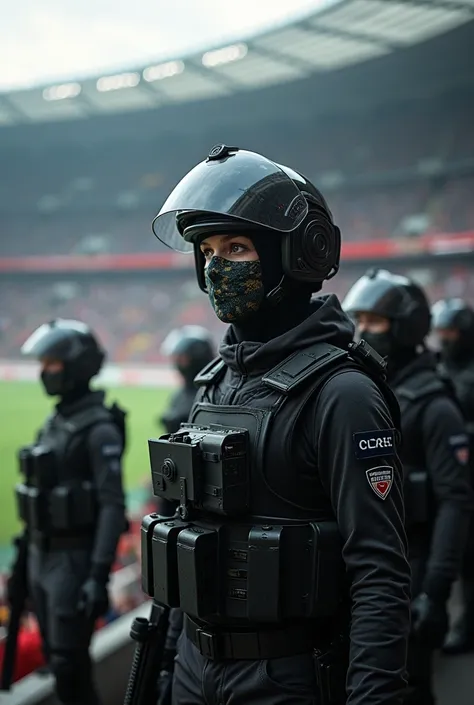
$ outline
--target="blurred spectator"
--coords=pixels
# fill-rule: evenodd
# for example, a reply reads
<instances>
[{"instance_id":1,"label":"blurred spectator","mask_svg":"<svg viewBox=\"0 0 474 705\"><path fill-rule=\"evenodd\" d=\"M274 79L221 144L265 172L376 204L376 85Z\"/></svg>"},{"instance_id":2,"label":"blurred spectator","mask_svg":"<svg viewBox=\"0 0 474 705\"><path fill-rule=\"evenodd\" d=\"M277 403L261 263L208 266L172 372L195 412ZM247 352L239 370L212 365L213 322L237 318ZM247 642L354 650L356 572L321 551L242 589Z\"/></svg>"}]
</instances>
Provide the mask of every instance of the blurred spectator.
<instances>
[{"instance_id":1,"label":"blurred spectator","mask_svg":"<svg viewBox=\"0 0 474 705\"><path fill-rule=\"evenodd\" d=\"M45 665L45 662L42 650L42 641L37 622L33 615L29 614L23 618L18 638L17 653L14 676L13 681L16 682L30 673ZM1 608L0 621L0 672L2 667L4 654L6 634L6 626L8 619L8 608L4 606Z\"/></svg>"},{"instance_id":2,"label":"blurred spectator","mask_svg":"<svg viewBox=\"0 0 474 705\"><path fill-rule=\"evenodd\" d=\"M96 330L107 350L110 362L144 364L169 364L160 353L161 344L170 329L189 324L204 325L219 341L225 328L213 315L207 297L199 292L192 273L160 272L152 275L110 275L103 281L97 278L70 280L74 290L74 297L61 301L51 298L58 281L53 277L1 280L0 285L0 318L3 322L3 334L0 338L0 359L18 359L21 345L32 330L43 322L56 316L84 320ZM461 296L474 303L474 273L468 264L441 264L434 260L428 264L416 264L407 269L392 265L396 271L405 272L419 280L433 301L444 296ZM352 264L348 265L343 261L339 275L324 286L323 292L333 292L343 297L355 279L365 271L366 267Z\"/></svg>"}]
</instances>

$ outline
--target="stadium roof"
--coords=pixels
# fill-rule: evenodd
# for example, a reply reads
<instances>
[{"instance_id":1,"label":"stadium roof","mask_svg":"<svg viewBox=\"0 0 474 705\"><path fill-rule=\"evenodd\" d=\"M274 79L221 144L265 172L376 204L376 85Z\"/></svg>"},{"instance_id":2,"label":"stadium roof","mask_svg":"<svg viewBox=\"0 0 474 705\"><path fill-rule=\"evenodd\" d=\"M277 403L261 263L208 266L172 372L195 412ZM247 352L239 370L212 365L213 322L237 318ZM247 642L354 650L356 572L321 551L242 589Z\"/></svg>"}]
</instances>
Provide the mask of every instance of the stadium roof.
<instances>
[{"instance_id":1,"label":"stadium roof","mask_svg":"<svg viewBox=\"0 0 474 705\"><path fill-rule=\"evenodd\" d=\"M332 5L292 24L231 45L112 75L105 75L79 82L74 81L27 90L21 90L0 94L0 125L86 118L92 115L156 108L168 104L219 97L310 77L316 74L346 67L408 47L449 31L474 19L474 0L334 0Z\"/></svg>"}]
</instances>

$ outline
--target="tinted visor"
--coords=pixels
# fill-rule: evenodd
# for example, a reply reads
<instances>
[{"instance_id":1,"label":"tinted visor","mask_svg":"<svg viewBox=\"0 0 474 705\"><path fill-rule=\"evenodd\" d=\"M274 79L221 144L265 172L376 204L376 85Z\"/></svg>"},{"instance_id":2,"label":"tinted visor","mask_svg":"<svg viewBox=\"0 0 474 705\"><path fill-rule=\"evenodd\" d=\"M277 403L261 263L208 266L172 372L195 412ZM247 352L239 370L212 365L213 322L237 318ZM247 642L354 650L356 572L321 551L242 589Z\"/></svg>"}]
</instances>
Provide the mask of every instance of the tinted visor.
<instances>
[{"instance_id":1,"label":"tinted visor","mask_svg":"<svg viewBox=\"0 0 474 705\"><path fill-rule=\"evenodd\" d=\"M279 166L259 154L242 150L221 160L201 162L184 177L174 189L153 221L152 228L157 238L170 248L179 252L193 252L193 243L185 241L179 229L177 215L184 215L188 212L205 215L210 214L230 217L255 225L273 229L281 233L290 232L296 229L304 219L308 211L308 206L306 200L292 180Z\"/></svg>"},{"instance_id":2,"label":"tinted visor","mask_svg":"<svg viewBox=\"0 0 474 705\"><path fill-rule=\"evenodd\" d=\"M37 329L27 340L22 347L20 352L24 355L38 358L47 357L64 362L73 359L81 353L84 348L82 340L82 336L89 334L89 330L86 325L80 323L75 321L61 321L53 326L50 324L44 324Z\"/></svg>"},{"instance_id":3,"label":"tinted visor","mask_svg":"<svg viewBox=\"0 0 474 705\"><path fill-rule=\"evenodd\" d=\"M465 309L464 302L455 300L453 301L438 301L432 308L432 327L438 329L447 329L452 328L457 329L459 326L459 314Z\"/></svg>"},{"instance_id":4,"label":"tinted visor","mask_svg":"<svg viewBox=\"0 0 474 705\"><path fill-rule=\"evenodd\" d=\"M205 343L211 347L212 343L212 339L208 331L204 327L195 325L189 325L182 328L172 330L166 337L161 346L161 354L170 356L182 353L185 349L187 344L197 341Z\"/></svg>"},{"instance_id":5,"label":"tinted visor","mask_svg":"<svg viewBox=\"0 0 474 705\"><path fill-rule=\"evenodd\" d=\"M346 296L342 304L343 310L352 314L359 312L368 312L388 318L396 318L399 314L399 309L400 305L403 300L403 292L391 280L379 278L375 279L364 276L355 283Z\"/></svg>"}]
</instances>

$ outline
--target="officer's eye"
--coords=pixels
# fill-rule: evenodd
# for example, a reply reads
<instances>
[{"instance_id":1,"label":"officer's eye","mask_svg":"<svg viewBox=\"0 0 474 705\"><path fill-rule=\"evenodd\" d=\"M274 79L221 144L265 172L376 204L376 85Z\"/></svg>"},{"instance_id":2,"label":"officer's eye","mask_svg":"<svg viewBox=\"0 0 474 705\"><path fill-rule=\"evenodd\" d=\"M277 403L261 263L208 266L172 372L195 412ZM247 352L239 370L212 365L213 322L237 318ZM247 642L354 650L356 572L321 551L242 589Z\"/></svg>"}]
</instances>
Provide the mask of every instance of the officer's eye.
<instances>
[{"instance_id":1,"label":"officer's eye","mask_svg":"<svg viewBox=\"0 0 474 705\"><path fill-rule=\"evenodd\" d=\"M213 253L213 250L210 248L206 247L206 248L201 249L201 251L203 255L206 260L212 257Z\"/></svg>"},{"instance_id":2,"label":"officer's eye","mask_svg":"<svg viewBox=\"0 0 474 705\"><path fill-rule=\"evenodd\" d=\"M232 243L230 246L230 252L233 254L239 254L248 251L248 248L244 245L240 243Z\"/></svg>"}]
</instances>

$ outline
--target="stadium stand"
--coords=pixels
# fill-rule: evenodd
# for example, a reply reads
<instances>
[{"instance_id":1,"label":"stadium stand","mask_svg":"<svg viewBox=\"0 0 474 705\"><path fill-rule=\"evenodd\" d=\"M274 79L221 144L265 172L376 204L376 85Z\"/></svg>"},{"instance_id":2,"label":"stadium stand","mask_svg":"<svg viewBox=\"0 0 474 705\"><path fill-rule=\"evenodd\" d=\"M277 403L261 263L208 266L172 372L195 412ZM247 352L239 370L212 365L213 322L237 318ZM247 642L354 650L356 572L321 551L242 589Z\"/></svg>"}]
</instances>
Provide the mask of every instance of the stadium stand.
<instances>
[{"instance_id":1,"label":"stadium stand","mask_svg":"<svg viewBox=\"0 0 474 705\"><path fill-rule=\"evenodd\" d=\"M471 196L474 183L474 141L472 126L474 111L474 92L467 91L404 102L368 113L338 114L323 118L295 118L293 122L244 124L231 130L232 142L253 148L283 163L290 163L315 180L327 194L346 240L377 238L406 232L453 232L467 230L474 226L474 208ZM203 156L216 139L203 125L197 135L169 134L157 137L150 114L139 139L127 133L120 139L111 137L96 144L94 119L83 129L80 137L65 144L59 137L56 143L33 146L26 132L23 146L8 146L0 139L0 256L149 251L163 249L150 233L150 220L181 175Z\"/></svg>"}]
</instances>

